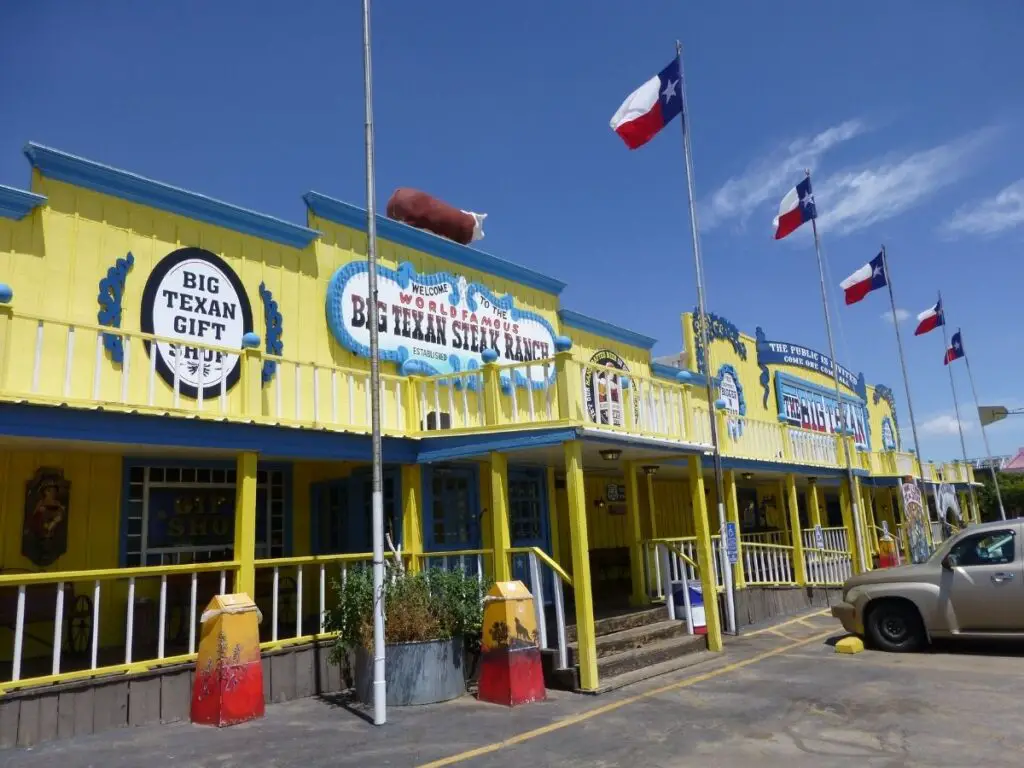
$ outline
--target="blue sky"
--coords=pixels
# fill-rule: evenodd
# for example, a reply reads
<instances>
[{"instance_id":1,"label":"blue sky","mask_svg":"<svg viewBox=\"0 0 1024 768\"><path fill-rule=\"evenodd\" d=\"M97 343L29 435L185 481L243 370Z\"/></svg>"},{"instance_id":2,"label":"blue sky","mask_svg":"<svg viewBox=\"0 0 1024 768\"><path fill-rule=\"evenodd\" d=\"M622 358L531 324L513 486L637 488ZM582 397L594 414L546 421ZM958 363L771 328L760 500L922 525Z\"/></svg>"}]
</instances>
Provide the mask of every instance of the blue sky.
<instances>
[{"instance_id":1,"label":"blue sky","mask_svg":"<svg viewBox=\"0 0 1024 768\"><path fill-rule=\"evenodd\" d=\"M696 303L678 126L631 153L609 129L608 120L626 94L669 62L676 36L684 41L709 307L750 333L761 324L769 336L827 350L810 231L805 228L781 243L771 241L771 220L778 202L806 166L812 168L831 288L887 244L903 329L924 456L949 459L960 452L940 333L914 339L912 318L943 291L951 325L961 326L982 401L1024 407L1024 359L1018 306L1024 278L1024 150L1021 146L1024 6L1016 0L971 4L950 0L851 3L759 2L481 2L392 0L374 5L374 39L379 205L399 184L424 188L461 207L489 213L484 250L569 281L562 304L660 338L657 354L673 353L681 346L679 314ZM0 182L25 187L29 174L21 146L34 140L292 220L303 221L302 193L312 188L363 205L361 28L358 3L321 0L292 5L267 0L157 3L42 1L0 7L0 27L7 32L0 54ZM878 293L834 315L839 361L897 392L903 425L909 424L886 295ZM954 366L970 456L984 453L964 365ZM1024 417L990 428L993 452L1008 454L1024 443Z\"/></svg>"}]
</instances>

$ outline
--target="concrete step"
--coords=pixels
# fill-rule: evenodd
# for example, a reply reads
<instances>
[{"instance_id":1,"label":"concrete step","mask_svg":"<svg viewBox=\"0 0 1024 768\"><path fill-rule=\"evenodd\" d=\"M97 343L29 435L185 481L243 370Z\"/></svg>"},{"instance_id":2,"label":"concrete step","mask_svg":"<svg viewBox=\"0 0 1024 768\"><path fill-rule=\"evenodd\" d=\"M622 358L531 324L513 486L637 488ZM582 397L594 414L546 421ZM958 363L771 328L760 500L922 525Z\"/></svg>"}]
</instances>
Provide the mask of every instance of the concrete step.
<instances>
[{"instance_id":1,"label":"concrete step","mask_svg":"<svg viewBox=\"0 0 1024 768\"><path fill-rule=\"evenodd\" d=\"M673 673L693 666L707 663L717 659L721 656L699 648L693 651L653 664L612 676L600 676L598 694L605 693L652 678Z\"/></svg>"},{"instance_id":2,"label":"concrete step","mask_svg":"<svg viewBox=\"0 0 1024 768\"><path fill-rule=\"evenodd\" d=\"M599 680L604 681L640 669L656 665L691 654L706 650L706 638L702 635L684 635L679 637L673 637L648 644L642 647L622 651L598 659L598 668Z\"/></svg>"},{"instance_id":3,"label":"concrete step","mask_svg":"<svg viewBox=\"0 0 1024 768\"><path fill-rule=\"evenodd\" d=\"M642 625L604 635L598 636L596 640L597 655L599 659L629 650L635 650L656 642L685 635L687 631L685 622L679 621L662 620L656 623ZM578 664L578 643L569 643L568 650L569 664Z\"/></svg>"},{"instance_id":4,"label":"concrete step","mask_svg":"<svg viewBox=\"0 0 1024 768\"><path fill-rule=\"evenodd\" d=\"M595 621L595 630L598 637L611 634L636 627L662 622L667 619L667 608L663 606L646 609L641 609L599 619ZM577 641L576 626L571 625L566 627L567 642L573 643ZM553 622L549 622L549 627L553 626Z\"/></svg>"}]
</instances>

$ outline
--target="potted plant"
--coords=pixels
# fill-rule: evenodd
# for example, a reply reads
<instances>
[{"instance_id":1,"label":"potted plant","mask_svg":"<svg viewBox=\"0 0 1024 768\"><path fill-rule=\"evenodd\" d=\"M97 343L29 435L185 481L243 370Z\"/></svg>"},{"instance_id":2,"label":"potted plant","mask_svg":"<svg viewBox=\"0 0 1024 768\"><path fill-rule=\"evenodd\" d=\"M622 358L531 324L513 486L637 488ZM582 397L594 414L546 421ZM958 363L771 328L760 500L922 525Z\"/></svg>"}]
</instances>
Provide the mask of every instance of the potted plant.
<instances>
[{"instance_id":1,"label":"potted plant","mask_svg":"<svg viewBox=\"0 0 1024 768\"><path fill-rule=\"evenodd\" d=\"M482 600L486 587L475 575L437 569L415 572L389 566L383 592L385 620L387 702L389 706L417 705L447 701L466 693L465 653L467 647L478 646L482 623ZM372 703L373 664L373 594L372 569L367 567L351 570L343 583L335 582L336 606L327 611L326 622L328 630L339 632L330 658L333 663L344 664L350 659L357 697L364 703Z\"/></svg>"}]
</instances>

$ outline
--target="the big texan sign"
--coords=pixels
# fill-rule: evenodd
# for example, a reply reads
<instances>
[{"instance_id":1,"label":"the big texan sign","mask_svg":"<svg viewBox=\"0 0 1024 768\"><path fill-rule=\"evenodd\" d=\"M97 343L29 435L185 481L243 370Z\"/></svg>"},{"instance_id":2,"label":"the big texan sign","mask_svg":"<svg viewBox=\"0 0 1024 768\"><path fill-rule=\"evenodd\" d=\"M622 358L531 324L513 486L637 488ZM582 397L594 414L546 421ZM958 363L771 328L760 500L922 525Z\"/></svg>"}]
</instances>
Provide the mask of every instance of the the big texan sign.
<instances>
[{"instance_id":1,"label":"the big texan sign","mask_svg":"<svg viewBox=\"0 0 1024 768\"><path fill-rule=\"evenodd\" d=\"M330 331L342 346L361 356L369 357L369 323L375 314L378 325L381 360L397 363L402 374L444 374L479 369L484 350L492 348L503 365L551 358L554 352L554 329L540 314L516 308L512 295L498 297L486 287L447 272L419 274L410 263L402 263L397 270L378 266L378 299L375 313L369 300L367 263L359 261L350 263L338 269L331 278L326 296L326 314ZM545 384L545 372L541 365L530 369L530 378L535 385ZM520 385L526 381L517 376Z\"/></svg>"}]
</instances>

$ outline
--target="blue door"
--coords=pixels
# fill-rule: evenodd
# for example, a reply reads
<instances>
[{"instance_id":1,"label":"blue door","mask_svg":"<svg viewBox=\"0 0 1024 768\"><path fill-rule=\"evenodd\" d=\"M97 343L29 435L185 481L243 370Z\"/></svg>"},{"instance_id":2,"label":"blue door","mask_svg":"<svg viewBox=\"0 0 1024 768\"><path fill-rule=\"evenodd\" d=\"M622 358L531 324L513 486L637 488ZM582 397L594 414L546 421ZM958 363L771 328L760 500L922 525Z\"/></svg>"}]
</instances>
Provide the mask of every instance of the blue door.
<instances>
[{"instance_id":1,"label":"blue door","mask_svg":"<svg viewBox=\"0 0 1024 768\"><path fill-rule=\"evenodd\" d=\"M368 553L372 552L372 478L368 470L356 470L351 477L311 484L312 519L311 524L312 549L315 554L345 554ZM385 468L382 479L385 533L390 534L395 545L401 542L400 475L396 469Z\"/></svg>"},{"instance_id":2,"label":"blue door","mask_svg":"<svg viewBox=\"0 0 1024 768\"><path fill-rule=\"evenodd\" d=\"M481 509L479 501L479 476L477 466L429 467L424 468L424 500L427 511L425 538L427 550L436 552L472 549L479 549L481 545Z\"/></svg>"},{"instance_id":3,"label":"blue door","mask_svg":"<svg viewBox=\"0 0 1024 768\"><path fill-rule=\"evenodd\" d=\"M511 543L513 547L536 547L551 554L547 490L544 469L509 470L508 480L509 492L508 506ZM512 577L525 583L536 595L530 572L528 554L515 554L512 559ZM543 595L546 603L552 600L549 569L541 564L541 578L544 583Z\"/></svg>"}]
</instances>

